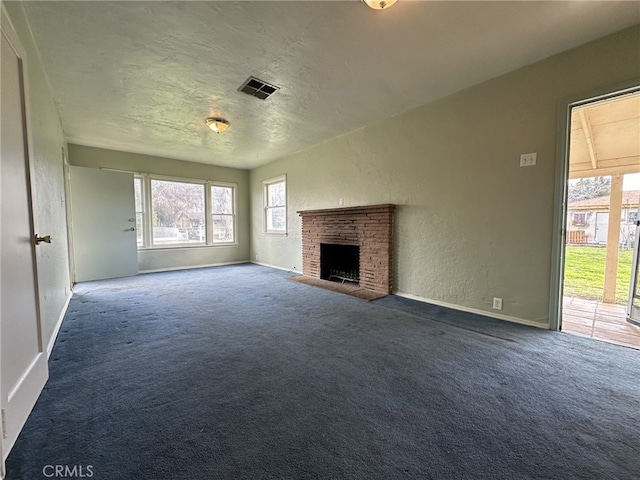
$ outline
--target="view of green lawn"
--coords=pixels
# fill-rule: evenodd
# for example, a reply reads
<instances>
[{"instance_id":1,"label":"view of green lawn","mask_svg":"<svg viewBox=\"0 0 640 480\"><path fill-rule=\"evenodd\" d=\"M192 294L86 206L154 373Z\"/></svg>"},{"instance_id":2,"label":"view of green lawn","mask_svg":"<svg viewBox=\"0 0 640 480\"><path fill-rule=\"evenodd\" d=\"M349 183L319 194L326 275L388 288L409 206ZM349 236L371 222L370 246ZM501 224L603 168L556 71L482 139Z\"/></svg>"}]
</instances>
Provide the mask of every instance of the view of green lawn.
<instances>
[{"instance_id":1,"label":"view of green lawn","mask_svg":"<svg viewBox=\"0 0 640 480\"><path fill-rule=\"evenodd\" d=\"M595 300L602 300L604 284L605 257L606 247L568 245L566 248L565 259L564 296L572 296L584 299ZM616 304L625 304L628 300L632 260L633 253L631 249L619 250L616 293Z\"/></svg>"}]
</instances>

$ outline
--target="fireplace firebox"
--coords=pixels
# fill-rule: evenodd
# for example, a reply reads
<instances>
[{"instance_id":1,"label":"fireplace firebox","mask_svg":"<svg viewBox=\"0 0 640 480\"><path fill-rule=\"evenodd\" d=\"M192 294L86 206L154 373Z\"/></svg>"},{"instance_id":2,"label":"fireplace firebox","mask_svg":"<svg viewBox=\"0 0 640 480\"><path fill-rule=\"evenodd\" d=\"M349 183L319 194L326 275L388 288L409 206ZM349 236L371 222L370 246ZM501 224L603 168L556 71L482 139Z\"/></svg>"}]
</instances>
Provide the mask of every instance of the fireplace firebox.
<instances>
[{"instance_id":1,"label":"fireplace firebox","mask_svg":"<svg viewBox=\"0 0 640 480\"><path fill-rule=\"evenodd\" d=\"M344 283L346 281L358 284L360 279L360 261L359 254L360 250L359 246L321 243L320 246L320 278L331 281L335 281Z\"/></svg>"}]
</instances>

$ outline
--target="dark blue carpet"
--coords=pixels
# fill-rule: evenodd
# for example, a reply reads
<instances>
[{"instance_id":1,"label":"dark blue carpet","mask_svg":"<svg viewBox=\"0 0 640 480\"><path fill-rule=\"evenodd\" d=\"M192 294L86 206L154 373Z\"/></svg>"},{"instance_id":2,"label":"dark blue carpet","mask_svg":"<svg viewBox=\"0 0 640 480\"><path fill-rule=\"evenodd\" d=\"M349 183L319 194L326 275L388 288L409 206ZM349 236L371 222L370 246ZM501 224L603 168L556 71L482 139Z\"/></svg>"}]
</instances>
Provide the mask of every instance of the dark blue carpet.
<instances>
[{"instance_id":1,"label":"dark blue carpet","mask_svg":"<svg viewBox=\"0 0 640 480\"><path fill-rule=\"evenodd\" d=\"M42 469L50 465L91 466L92 478L102 480L188 479L633 479L640 473L640 352L587 339L506 323L392 296L370 302L285 280L286 273L253 264L153 274L78 284L51 358L49 381L7 462L8 480L49 478Z\"/></svg>"}]
</instances>

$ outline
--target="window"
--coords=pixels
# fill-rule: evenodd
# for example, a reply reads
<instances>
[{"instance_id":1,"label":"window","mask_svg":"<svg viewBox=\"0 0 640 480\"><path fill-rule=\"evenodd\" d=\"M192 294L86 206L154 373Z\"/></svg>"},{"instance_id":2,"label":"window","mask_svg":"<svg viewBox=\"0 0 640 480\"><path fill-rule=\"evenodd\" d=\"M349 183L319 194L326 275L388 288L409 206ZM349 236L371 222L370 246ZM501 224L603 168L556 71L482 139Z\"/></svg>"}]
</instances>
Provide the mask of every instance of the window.
<instances>
[{"instance_id":1,"label":"window","mask_svg":"<svg viewBox=\"0 0 640 480\"><path fill-rule=\"evenodd\" d=\"M636 210L629 210L627 214L627 222L633 224L634 224L637 222L638 218L638 211Z\"/></svg>"},{"instance_id":2,"label":"window","mask_svg":"<svg viewBox=\"0 0 640 480\"><path fill-rule=\"evenodd\" d=\"M143 177L135 177L134 180L135 206L135 215L136 227L137 243L138 247L144 246L144 209Z\"/></svg>"},{"instance_id":3,"label":"window","mask_svg":"<svg viewBox=\"0 0 640 480\"><path fill-rule=\"evenodd\" d=\"M276 233L285 234L287 230L286 193L286 179L284 176L263 182L264 192L264 229L265 233Z\"/></svg>"},{"instance_id":4,"label":"window","mask_svg":"<svg viewBox=\"0 0 640 480\"><path fill-rule=\"evenodd\" d=\"M204 243L205 237L198 234L200 227L204 225L205 216L204 199L204 185L182 182L151 179L152 246L181 243Z\"/></svg>"},{"instance_id":5,"label":"window","mask_svg":"<svg viewBox=\"0 0 640 480\"><path fill-rule=\"evenodd\" d=\"M236 215L235 196L236 186L231 184L216 184L207 181L172 179L148 175L139 175L134 178L136 221L139 248L204 246L205 245L235 244Z\"/></svg>"},{"instance_id":6,"label":"window","mask_svg":"<svg viewBox=\"0 0 640 480\"><path fill-rule=\"evenodd\" d=\"M213 243L226 243L234 241L235 222L234 205L234 187L214 185L211 188L211 214L213 231L212 240Z\"/></svg>"},{"instance_id":7,"label":"window","mask_svg":"<svg viewBox=\"0 0 640 480\"><path fill-rule=\"evenodd\" d=\"M586 214L584 213L573 213L572 218L572 224L575 225L586 225Z\"/></svg>"}]
</instances>

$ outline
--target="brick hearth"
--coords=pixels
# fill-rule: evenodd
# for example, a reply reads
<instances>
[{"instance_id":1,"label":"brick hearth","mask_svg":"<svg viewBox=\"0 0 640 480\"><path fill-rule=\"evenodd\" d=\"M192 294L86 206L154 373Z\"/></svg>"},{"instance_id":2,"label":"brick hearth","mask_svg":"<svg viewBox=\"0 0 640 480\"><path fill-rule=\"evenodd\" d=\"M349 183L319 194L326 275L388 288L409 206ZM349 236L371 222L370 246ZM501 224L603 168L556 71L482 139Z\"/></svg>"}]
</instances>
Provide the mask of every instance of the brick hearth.
<instances>
[{"instance_id":1,"label":"brick hearth","mask_svg":"<svg viewBox=\"0 0 640 480\"><path fill-rule=\"evenodd\" d=\"M302 219L302 238L303 274L315 278L321 278L320 257L320 243L360 246L360 287L379 292L390 293L392 286L392 236L394 205L388 203L380 205L362 206L331 209L298 211Z\"/></svg>"}]
</instances>

